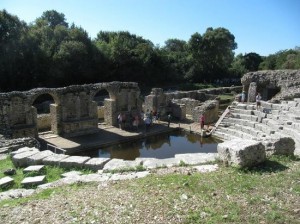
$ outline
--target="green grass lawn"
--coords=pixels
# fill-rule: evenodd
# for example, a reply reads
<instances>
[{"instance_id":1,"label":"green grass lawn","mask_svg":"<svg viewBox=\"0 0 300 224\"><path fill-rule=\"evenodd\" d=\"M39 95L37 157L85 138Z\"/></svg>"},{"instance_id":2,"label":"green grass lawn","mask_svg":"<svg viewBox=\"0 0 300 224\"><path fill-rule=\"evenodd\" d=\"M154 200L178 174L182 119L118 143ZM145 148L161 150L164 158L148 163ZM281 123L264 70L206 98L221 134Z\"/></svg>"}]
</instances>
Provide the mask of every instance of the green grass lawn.
<instances>
[{"instance_id":1,"label":"green grass lawn","mask_svg":"<svg viewBox=\"0 0 300 224\"><path fill-rule=\"evenodd\" d=\"M39 174L38 174L34 172L27 173L23 173L24 168L16 168L12 162L12 161L9 156L4 160L0 160L0 178L7 176L3 173L3 172L8 169L12 168L16 169L16 174L11 176L10 177L14 179L15 183L11 186L0 189L0 192L5 191L9 189L13 189L22 188L21 181L26 177L41 175L46 175L46 181L48 182L52 182L57 180L61 178L61 174L62 174L71 170L70 169L66 169L56 166L45 166L45 169ZM87 170L79 170L83 173L90 173L93 171Z\"/></svg>"},{"instance_id":2,"label":"green grass lawn","mask_svg":"<svg viewBox=\"0 0 300 224\"><path fill-rule=\"evenodd\" d=\"M268 161L252 169L240 169L224 166L219 163L220 169L214 172L185 174L175 173L160 175L152 175L139 179L114 182L103 188L99 188L98 184L79 184L46 190L27 198L8 200L0 202L0 207L10 207L30 205L30 201L35 204L40 200L42 204L48 204L56 198L64 197L68 204L72 204L69 210L65 207L63 214L74 215L78 218L82 217L82 211L80 207L74 207L76 203L83 204L86 212L84 220L94 220L98 223L103 222L110 223L110 216L103 215L102 211L115 214L115 208L121 206L123 210L118 215L118 220L126 220L130 223L136 223L137 218L140 223L146 223L154 217L161 220L159 223L257 223L299 223L300 217L300 159L294 157L272 156ZM94 217L95 212L102 214Z\"/></svg>"}]
</instances>

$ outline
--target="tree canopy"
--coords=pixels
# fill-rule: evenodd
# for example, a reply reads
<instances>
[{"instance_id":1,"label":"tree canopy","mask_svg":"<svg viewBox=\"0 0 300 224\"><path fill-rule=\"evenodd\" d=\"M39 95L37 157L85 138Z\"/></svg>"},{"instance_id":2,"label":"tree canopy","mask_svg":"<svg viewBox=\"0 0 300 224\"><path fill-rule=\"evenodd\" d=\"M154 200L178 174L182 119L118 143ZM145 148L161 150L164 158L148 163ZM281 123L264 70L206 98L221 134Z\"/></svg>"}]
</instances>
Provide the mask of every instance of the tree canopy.
<instances>
[{"instance_id":1,"label":"tree canopy","mask_svg":"<svg viewBox=\"0 0 300 224\"><path fill-rule=\"evenodd\" d=\"M283 68L300 69L300 53L299 48L281 51L263 58L254 52L234 56L234 51L237 47L234 35L224 27L214 28L207 28L206 32L202 34L197 32L191 35L188 41L172 38L168 39L162 47L156 46L149 40L126 31L99 31L96 38L92 41L84 29L73 24L69 25L66 21L65 15L54 10L46 11L32 23L27 24L15 16L10 14L3 9L0 13L0 91L24 90L39 87L55 87L76 84L111 81L134 81L142 85L154 86L172 85L184 82L213 82L220 79L240 77L246 72L261 69L279 69Z\"/></svg>"}]
</instances>

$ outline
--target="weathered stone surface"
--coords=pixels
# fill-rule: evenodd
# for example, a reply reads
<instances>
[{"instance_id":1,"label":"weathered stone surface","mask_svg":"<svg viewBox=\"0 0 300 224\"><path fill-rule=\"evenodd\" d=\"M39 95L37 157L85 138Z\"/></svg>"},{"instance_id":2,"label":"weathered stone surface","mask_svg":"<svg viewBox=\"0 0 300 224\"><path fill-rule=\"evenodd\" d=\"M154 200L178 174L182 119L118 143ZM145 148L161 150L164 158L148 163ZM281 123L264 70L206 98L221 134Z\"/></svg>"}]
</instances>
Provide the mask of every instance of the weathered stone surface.
<instances>
[{"instance_id":1,"label":"weathered stone surface","mask_svg":"<svg viewBox=\"0 0 300 224\"><path fill-rule=\"evenodd\" d=\"M104 171L122 170L134 170L137 166L141 165L141 161L137 160L133 161L129 161L120 159L112 159L104 165L103 170Z\"/></svg>"},{"instance_id":2,"label":"weathered stone surface","mask_svg":"<svg viewBox=\"0 0 300 224\"><path fill-rule=\"evenodd\" d=\"M217 100L207 100L209 101L205 101L201 106L195 107L192 114L194 122L199 122L199 118L201 114L203 114L205 118L204 124L210 124L215 122L218 120L218 116L219 104Z\"/></svg>"},{"instance_id":3,"label":"weathered stone surface","mask_svg":"<svg viewBox=\"0 0 300 224\"><path fill-rule=\"evenodd\" d=\"M43 171L45 167L44 165L35 165L27 167L23 170L23 173L35 172L39 172L38 173Z\"/></svg>"},{"instance_id":4,"label":"weathered stone surface","mask_svg":"<svg viewBox=\"0 0 300 224\"><path fill-rule=\"evenodd\" d=\"M41 176L29 177L24 178L22 182L20 183L24 186L26 186L39 185L44 183L46 179L46 176L44 175Z\"/></svg>"},{"instance_id":5,"label":"weathered stone surface","mask_svg":"<svg viewBox=\"0 0 300 224\"><path fill-rule=\"evenodd\" d=\"M59 166L66 168L78 167L82 168L84 165L84 163L90 159L90 157L84 156L71 156L69 157L68 157L64 159L59 162Z\"/></svg>"},{"instance_id":6,"label":"weathered stone surface","mask_svg":"<svg viewBox=\"0 0 300 224\"><path fill-rule=\"evenodd\" d=\"M39 149L34 147L23 147L21 148L20 148L17 150L10 153L12 157L13 155L14 157L14 155L26 152L33 152L31 151L35 152L39 152Z\"/></svg>"},{"instance_id":7,"label":"weathered stone surface","mask_svg":"<svg viewBox=\"0 0 300 224\"><path fill-rule=\"evenodd\" d=\"M228 141L218 144L217 148L220 160L224 161L230 165L240 167L251 167L256 165L266 160L266 154L264 145L260 142L259 142L252 140L233 139L233 140Z\"/></svg>"},{"instance_id":8,"label":"weathered stone surface","mask_svg":"<svg viewBox=\"0 0 300 224\"><path fill-rule=\"evenodd\" d=\"M2 200L18 198L24 197L32 195L35 191L36 190L30 189L13 189L8 191L2 192L0 194L0 201Z\"/></svg>"},{"instance_id":9,"label":"weathered stone surface","mask_svg":"<svg viewBox=\"0 0 300 224\"><path fill-rule=\"evenodd\" d=\"M280 138L275 140L269 141L264 141L263 143L265 146L267 156L268 155L294 155L295 147L295 142L292 138L288 137L282 137Z\"/></svg>"},{"instance_id":10,"label":"weathered stone surface","mask_svg":"<svg viewBox=\"0 0 300 224\"><path fill-rule=\"evenodd\" d=\"M215 161L217 156L217 153L194 153L192 154L176 154L175 157L176 158L188 165L194 165L201 164L209 162Z\"/></svg>"},{"instance_id":11,"label":"weathered stone surface","mask_svg":"<svg viewBox=\"0 0 300 224\"><path fill-rule=\"evenodd\" d=\"M241 78L241 82L245 90L247 91L251 83L255 82L257 86L256 92L260 92L262 95L262 100L266 100L272 97L271 102L277 102L288 99L290 100L297 97L300 97L300 70L262 70L264 71L251 72L247 73ZM275 96L271 96L267 89L276 89L280 91ZM254 102L256 98L250 97L250 102Z\"/></svg>"},{"instance_id":12,"label":"weathered stone surface","mask_svg":"<svg viewBox=\"0 0 300 224\"><path fill-rule=\"evenodd\" d=\"M8 186L14 183L14 179L10 177L4 177L0 179L0 188L3 188Z\"/></svg>"},{"instance_id":13,"label":"weathered stone surface","mask_svg":"<svg viewBox=\"0 0 300 224\"><path fill-rule=\"evenodd\" d=\"M127 180L131 179L142 178L150 174L150 172L148 171L142 171L140 172L131 172L126 174L122 174L118 173L112 175L109 180L113 181L122 180Z\"/></svg>"},{"instance_id":14,"label":"weathered stone surface","mask_svg":"<svg viewBox=\"0 0 300 224\"><path fill-rule=\"evenodd\" d=\"M49 150L45 150L45 151L38 152L38 153L31 156L27 158L28 165L37 165L42 164L42 160L45 158L54 154L53 152Z\"/></svg>"},{"instance_id":15,"label":"weathered stone surface","mask_svg":"<svg viewBox=\"0 0 300 224\"><path fill-rule=\"evenodd\" d=\"M0 137L0 148L6 151L12 152L19 149L19 148L28 147L32 147L39 148L40 146L39 142L34 138L30 137L21 138L11 139L2 137L1 139ZM1 107L0 110L1 112ZM1 118L1 114L0 117ZM1 119L0 120L1 122ZM4 130L5 132L5 129Z\"/></svg>"},{"instance_id":16,"label":"weathered stone surface","mask_svg":"<svg viewBox=\"0 0 300 224\"><path fill-rule=\"evenodd\" d=\"M0 133L10 138L31 137L36 137L38 128L43 129L50 129L53 133L68 137L82 135L89 133L94 133L98 131L98 125L97 104L94 100L95 95L102 90L106 90L110 98L111 102L107 101L104 113L104 119L108 125L115 125L116 121L117 111L126 111L130 112L133 110L141 111L141 104L139 97L140 91L137 83L131 82L111 82L109 83L100 83L80 85L76 85L59 88L39 88L21 92L17 91L6 93L0 93ZM44 94L49 94L53 99L53 103L49 102L51 120L49 116L42 120L42 117L37 118L37 109L32 106L36 98ZM15 142L16 147L21 147L25 144L18 145ZM1 149L1 140L0 147Z\"/></svg>"},{"instance_id":17,"label":"weathered stone surface","mask_svg":"<svg viewBox=\"0 0 300 224\"><path fill-rule=\"evenodd\" d=\"M79 176L82 175L82 172L78 171L69 171L71 172L67 172L60 175L64 178L66 178L67 176L67 178L75 176Z\"/></svg>"},{"instance_id":18,"label":"weathered stone surface","mask_svg":"<svg viewBox=\"0 0 300 224\"><path fill-rule=\"evenodd\" d=\"M42 160L42 163L46 165L58 166L60 161L65 159L71 156L63 154L53 154L47 157Z\"/></svg>"},{"instance_id":19,"label":"weathered stone surface","mask_svg":"<svg viewBox=\"0 0 300 224\"><path fill-rule=\"evenodd\" d=\"M91 158L91 159L86 162L85 161L84 167L85 167L92 170L96 171L102 169L106 163L111 159L107 158Z\"/></svg>"},{"instance_id":20,"label":"weathered stone surface","mask_svg":"<svg viewBox=\"0 0 300 224\"><path fill-rule=\"evenodd\" d=\"M195 169L197 169L197 171L203 173L216 171L219 167L218 164L214 164L210 165L206 165L194 166Z\"/></svg>"},{"instance_id":21,"label":"weathered stone surface","mask_svg":"<svg viewBox=\"0 0 300 224\"><path fill-rule=\"evenodd\" d=\"M153 158L146 158L143 160L143 164L144 168L148 169L161 168L166 167L179 166L180 162L180 159L176 158L159 159Z\"/></svg>"},{"instance_id":22,"label":"weathered stone surface","mask_svg":"<svg viewBox=\"0 0 300 224\"><path fill-rule=\"evenodd\" d=\"M36 150L32 150L34 151L28 151L21 153L19 153L13 156L12 159L13 164L17 167L22 167L26 166L28 162L27 161L28 157L29 157L38 153L40 152Z\"/></svg>"}]
</instances>

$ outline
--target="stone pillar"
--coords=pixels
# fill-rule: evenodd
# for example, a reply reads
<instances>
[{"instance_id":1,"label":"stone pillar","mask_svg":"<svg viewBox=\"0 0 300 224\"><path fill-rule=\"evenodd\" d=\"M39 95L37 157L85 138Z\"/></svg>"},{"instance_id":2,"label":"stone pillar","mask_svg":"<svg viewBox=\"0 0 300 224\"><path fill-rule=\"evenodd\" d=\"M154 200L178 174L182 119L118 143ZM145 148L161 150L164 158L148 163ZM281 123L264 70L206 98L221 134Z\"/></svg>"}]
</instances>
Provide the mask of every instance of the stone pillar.
<instances>
[{"instance_id":1,"label":"stone pillar","mask_svg":"<svg viewBox=\"0 0 300 224\"><path fill-rule=\"evenodd\" d=\"M56 104L50 104L50 108L51 124L51 130L54 134L58 134L58 136L61 132L60 128L61 124L60 126L61 118L61 114L59 113L60 109L60 108L61 107Z\"/></svg>"},{"instance_id":2,"label":"stone pillar","mask_svg":"<svg viewBox=\"0 0 300 224\"><path fill-rule=\"evenodd\" d=\"M255 102L256 100L257 86L256 82L251 82L249 86L248 95L248 102Z\"/></svg>"},{"instance_id":3,"label":"stone pillar","mask_svg":"<svg viewBox=\"0 0 300 224\"><path fill-rule=\"evenodd\" d=\"M112 99L105 99L104 102L104 109L105 107L104 114L104 120L107 125L117 125L117 121L116 106L116 101Z\"/></svg>"}]
</instances>

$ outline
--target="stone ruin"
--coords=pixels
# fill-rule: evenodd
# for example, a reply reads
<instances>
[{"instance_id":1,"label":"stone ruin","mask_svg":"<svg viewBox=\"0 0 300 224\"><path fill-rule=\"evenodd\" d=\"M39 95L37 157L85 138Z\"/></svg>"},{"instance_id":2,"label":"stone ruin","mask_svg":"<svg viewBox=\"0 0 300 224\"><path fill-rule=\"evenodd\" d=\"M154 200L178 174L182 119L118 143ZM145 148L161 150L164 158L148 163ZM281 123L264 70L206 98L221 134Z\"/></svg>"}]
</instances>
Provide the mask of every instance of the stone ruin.
<instances>
[{"instance_id":1,"label":"stone ruin","mask_svg":"<svg viewBox=\"0 0 300 224\"><path fill-rule=\"evenodd\" d=\"M38 133L38 127L43 125L50 126L51 132L60 136L69 137L94 133L98 131L98 111L102 109L98 107L95 101L95 95L102 90L106 90L109 96L104 101L104 119L107 125L116 125L117 121L117 117L120 112L129 114L132 113L139 113L141 110L142 102L139 100L140 90L137 83L129 82L111 82L109 83L99 83L93 84L77 85L59 88L38 88L23 92L17 91L5 93L0 93L0 134L8 138L37 137ZM54 102L50 104L50 122L44 117L38 120L37 109L33 105L37 98L44 95L51 96Z\"/></svg>"},{"instance_id":2,"label":"stone ruin","mask_svg":"<svg viewBox=\"0 0 300 224\"><path fill-rule=\"evenodd\" d=\"M243 90L248 94L248 102L255 102L255 97L258 91L260 92L263 100L267 101L268 100L273 103L278 103L283 100L291 100L295 98L300 98L300 70L265 70L263 71L251 72L247 73L241 78L241 82L243 86Z\"/></svg>"},{"instance_id":3,"label":"stone ruin","mask_svg":"<svg viewBox=\"0 0 300 224\"><path fill-rule=\"evenodd\" d=\"M165 119L170 112L176 119L183 120L189 116L194 122L198 122L200 114L204 113L206 117L206 123L212 123L218 120L218 112L219 106L218 99L217 95L224 94L234 92L240 92L242 87L224 87L222 88L217 88L201 90L187 91L163 92L163 90L159 88L153 88L150 94L145 97L144 110L147 111L155 111L160 112L162 119Z\"/></svg>"}]
</instances>

